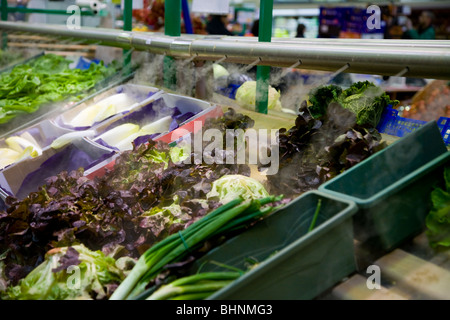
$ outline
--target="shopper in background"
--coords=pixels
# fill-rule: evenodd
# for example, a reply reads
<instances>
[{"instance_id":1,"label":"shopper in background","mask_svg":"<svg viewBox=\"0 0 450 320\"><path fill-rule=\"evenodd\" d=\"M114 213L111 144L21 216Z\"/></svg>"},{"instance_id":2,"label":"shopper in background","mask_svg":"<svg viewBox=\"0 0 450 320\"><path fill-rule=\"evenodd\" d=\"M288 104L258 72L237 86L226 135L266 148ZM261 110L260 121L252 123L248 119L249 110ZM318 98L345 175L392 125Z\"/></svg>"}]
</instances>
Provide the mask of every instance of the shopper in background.
<instances>
[{"instance_id":1,"label":"shopper in background","mask_svg":"<svg viewBox=\"0 0 450 320\"><path fill-rule=\"evenodd\" d=\"M225 35L232 36L233 34L227 28L228 20L228 16L226 15L211 15L209 20L207 23L206 27L206 31L211 35Z\"/></svg>"},{"instance_id":2,"label":"shopper in background","mask_svg":"<svg viewBox=\"0 0 450 320\"><path fill-rule=\"evenodd\" d=\"M401 39L403 34L403 27L401 23L400 19L398 15L398 7L391 3L391 4L381 7L382 15L382 19L386 24L384 34L384 39Z\"/></svg>"},{"instance_id":3,"label":"shopper in background","mask_svg":"<svg viewBox=\"0 0 450 320\"><path fill-rule=\"evenodd\" d=\"M254 37L258 37L259 35L259 19L258 19L254 21L251 29L251 33Z\"/></svg>"},{"instance_id":4,"label":"shopper in background","mask_svg":"<svg viewBox=\"0 0 450 320\"><path fill-rule=\"evenodd\" d=\"M298 24L297 29L296 38L302 38L306 37L304 35L305 29L306 31L306 26L303 24Z\"/></svg>"},{"instance_id":5,"label":"shopper in background","mask_svg":"<svg viewBox=\"0 0 450 320\"><path fill-rule=\"evenodd\" d=\"M423 11L419 17L419 25L415 30L410 19L408 19L406 26L407 30L404 32L403 37L405 39L435 39L435 30L433 24L434 18L435 18L434 14L430 11Z\"/></svg>"}]
</instances>

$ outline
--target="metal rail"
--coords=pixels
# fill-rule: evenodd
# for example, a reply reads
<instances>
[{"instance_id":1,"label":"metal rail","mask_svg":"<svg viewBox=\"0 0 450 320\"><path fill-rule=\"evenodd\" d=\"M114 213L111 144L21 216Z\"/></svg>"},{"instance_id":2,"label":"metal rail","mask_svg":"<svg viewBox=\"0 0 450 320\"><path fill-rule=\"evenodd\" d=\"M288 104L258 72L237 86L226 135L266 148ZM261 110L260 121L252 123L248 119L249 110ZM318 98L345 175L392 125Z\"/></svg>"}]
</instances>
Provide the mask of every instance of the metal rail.
<instances>
[{"instance_id":1,"label":"metal rail","mask_svg":"<svg viewBox=\"0 0 450 320\"><path fill-rule=\"evenodd\" d=\"M166 36L160 33L144 32L126 32L121 30L83 27L77 30L73 30L56 25L6 22L0 22L0 30L19 32L36 33L76 39L83 39L84 42L167 55L179 59L191 59L215 61L219 60L233 63L250 64L259 59L258 65L265 65L279 67L290 67L297 64L297 68L333 72L347 66L344 72L350 73L373 74L389 76L394 76L400 73L404 76L446 80L450 79L450 41L432 40L396 40L348 39L275 39L271 42L258 42L256 38L188 35L182 35L178 37Z\"/></svg>"}]
</instances>

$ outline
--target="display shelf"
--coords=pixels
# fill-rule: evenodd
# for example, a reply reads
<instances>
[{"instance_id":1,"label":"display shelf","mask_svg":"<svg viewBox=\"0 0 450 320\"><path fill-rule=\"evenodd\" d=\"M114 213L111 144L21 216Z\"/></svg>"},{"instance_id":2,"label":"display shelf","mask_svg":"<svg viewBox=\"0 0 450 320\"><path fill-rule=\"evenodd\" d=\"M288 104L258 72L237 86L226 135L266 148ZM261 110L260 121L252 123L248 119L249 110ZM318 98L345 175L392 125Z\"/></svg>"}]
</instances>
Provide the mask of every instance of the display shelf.
<instances>
[{"instance_id":1,"label":"display shelf","mask_svg":"<svg viewBox=\"0 0 450 320\"><path fill-rule=\"evenodd\" d=\"M271 43L259 44L253 39L234 39L218 37L192 37L185 35L178 37L171 37L151 33L145 34L112 30L84 28L78 31L45 26L14 25L7 22L0 22L0 30L24 31L39 34L71 38L79 41L82 37L87 44L94 43L131 50L143 51L175 57L180 60L204 60L233 62L247 64L253 63L257 57L265 65L288 67L301 60L300 69L335 72L348 64L347 72L353 72L370 74L395 75L405 69L408 76L440 79L450 79L450 70L441 66L450 64L450 46L444 42L411 42L404 46L397 42L376 40L376 42L362 41L356 43L351 41L312 39L304 40L279 40ZM423 234L408 243L392 248L392 252L368 251L366 247L354 239L355 252L354 257L360 270L356 273L345 272L348 278L328 291L317 296L318 292L305 298L353 300L428 299L450 299L447 290L449 283L449 254L431 254ZM255 129L270 129L289 128L295 123L296 115L272 112L266 115L250 110L239 108L235 102L222 96L215 96L213 100L219 100L224 111L231 107L255 119ZM380 265L383 281L381 289L368 291L367 284L368 275L361 272L369 265ZM401 138L383 134L383 140L392 145ZM424 270L428 270L425 279L435 279L436 283L416 281L423 275ZM408 245L415 245L413 251ZM413 275L408 278L408 272ZM400 266L399 261L404 261Z\"/></svg>"}]
</instances>

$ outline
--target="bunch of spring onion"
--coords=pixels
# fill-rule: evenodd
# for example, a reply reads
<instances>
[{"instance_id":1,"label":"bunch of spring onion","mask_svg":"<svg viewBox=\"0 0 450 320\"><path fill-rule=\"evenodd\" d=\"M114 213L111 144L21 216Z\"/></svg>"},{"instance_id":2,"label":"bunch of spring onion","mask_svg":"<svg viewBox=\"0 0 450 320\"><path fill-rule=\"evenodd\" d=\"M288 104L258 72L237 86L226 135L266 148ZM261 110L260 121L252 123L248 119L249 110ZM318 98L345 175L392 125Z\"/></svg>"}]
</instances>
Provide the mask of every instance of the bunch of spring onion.
<instances>
[{"instance_id":1,"label":"bunch of spring onion","mask_svg":"<svg viewBox=\"0 0 450 320\"><path fill-rule=\"evenodd\" d=\"M227 203L219 207L178 233L173 234L149 248L139 259L131 271L115 291L110 298L112 300L118 300L133 299L143 292L148 284L163 270L166 265L180 261L187 256L194 250L202 246L205 241L219 235L224 235L229 232L244 228L253 222L269 214L278 208L275 204L282 199L282 196L270 196L260 199L253 199L245 200L241 197Z\"/></svg>"},{"instance_id":2,"label":"bunch of spring onion","mask_svg":"<svg viewBox=\"0 0 450 320\"><path fill-rule=\"evenodd\" d=\"M160 287L145 299L147 300L202 300L207 298L216 292L230 284L242 275L240 272L228 271L219 271L217 272L205 272L183 277L175 280L167 284Z\"/></svg>"}]
</instances>

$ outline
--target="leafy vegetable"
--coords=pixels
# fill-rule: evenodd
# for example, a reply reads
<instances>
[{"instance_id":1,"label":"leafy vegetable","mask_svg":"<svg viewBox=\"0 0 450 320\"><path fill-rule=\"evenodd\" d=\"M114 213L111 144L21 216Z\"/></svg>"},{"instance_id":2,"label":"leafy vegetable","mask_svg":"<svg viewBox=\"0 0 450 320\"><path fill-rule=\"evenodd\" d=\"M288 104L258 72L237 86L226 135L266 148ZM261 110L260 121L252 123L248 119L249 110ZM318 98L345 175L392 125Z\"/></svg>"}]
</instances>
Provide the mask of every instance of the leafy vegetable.
<instances>
[{"instance_id":1,"label":"leafy vegetable","mask_svg":"<svg viewBox=\"0 0 450 320\"><path fill-rule=\"evenodd\" d=\"M114 66L105 67L101 61L99 64L91 64L88 70L74 69L69 68L70 61L61 56L51 54L47 54L37 58L26 64L15 66L11 71L0 74L0 124L8 122L17 116L26 113L35 113L44 103L61 101L70 95L79 94L84 94L101 80L113 74L116 70Z\"/></svg>"},{"instance_id":2,"label":"leafy vegetable","mask_svg":"<svg viewBox=\"0 0 450 320\"><path fill-rule=\"evenodd\" d=\"M238 198L219 207L207 215L193 223L183 230L164 239L151 247L141 256L132 270L110 298L114 300L132 299L143 292L148 284L160 273L167 264L179 261L188 255L210 238L218 235L222 235L234 229L258 220L273 211L276 207L269 205L280 200L281 198L271 196L263 199L246 200Z\"/></svg>"},{"instance_id":3,"label":"leafy vegetable","mask_svg":"<svg viewBox=\"0 0 450 320\"><path fill-rule=\"evenodd\" d=\"M247 109L254 110L256 101L256 81L246 81L237 89L235 97L237 103L242 107ZM268 102L268 110L281 110L282 108L280 99L281 95L279 91L269 85Z\"/></svg>"},{"instance_id":4,"label":"leafy vegetable","mask_svg":"<svg viewBox=\"0 0 450 320\"><path fill-rule=\"evenodd\" d=\"M400 102L396 100L391 100L389 96L382 89L371 82L367 81L361 81L353 84L348 88L344 90L338 86L334 85L322 86L311 91L309 100L310 104L309 108L311 115L315 118L319 118L325 115L328 107L332 102L338 103L356 115L356 123L361 126L375 128L379 122L384 109L389 105L395 106Z\"/></svg>"},{"instance_id":5,"label":"leafy vegetable","mask_svg":"<svg viewBox=\"0 0 450 320\"><path fill-rule=\"evenodd\" d=\"M273 194L281 191L288 197L299 195L307 191L316 189L325 182L367 158L371 155L386 147L386 143L381 141L381 136L376 129L363 127L356 124L356 116L350 111L344 108L339 103L331 103L326 110L326 114L319 118L312 117L305 100L301 106L294 126L288 130L284 128L279 130L279 145L274 147L279 147L279 170L277 175L267 175L267 186L268 192ZM258 166L263 169L263 165Z\"/></svg>"},{"instance_id":6,"label":"leafy vegetable","mask_svg":"<svg viewBox=\"0 0 450 320\"><path fill-rule=\"evenodd\" d=\"M211 191L205 196L209 199L216 199L223 204L227 203L239 197L246 199L255 199L264 198L269 196L269 194L264 187L260 182L253 178L242 175L226 175L213 182Z\"/></svg>"},{"instance_id":7,"label":"leafy vegetable","mask_svg":"<svg viewBox=\"0 0 450 320\"><path fill-rule=\"evenodd\" d=\"M178 148L172 149L166 143L149 140L147 144L141 144L128 151L122 152L116 160L114 168L106 173L103 177L91 180L84 176L82 169L69 172L64 171L46 180L46 184L37 191L29 194L22 201L13 197L6 198L7 211L0 211L0 253L4 266L0 281L8 285L15 285L44 260L46 252L54 248L82 244L91 250L101 250L106 256L117 251L119 255L137 258L150 247L167 236L184 229L220 205L218 201L206 199L206 195L211 189L212 183L224 175L231 174L251 175L249 166L232 164L176 163L172 160L194 156ZM216 126L222 130L236 126L246 127L251 124L245 122L247 118L240 114L229 112L224 117L208 121L205 126Z\"/></svg>"},{"instance_id":8,"label":"leafy vegetable","mask_svg":"<svg viewBox=\"0 0 450 320\"><path fill-rule=\"evenodd\" d=\"M329 85L325 86L321 86L311 91L309 99L310 104L309 109L311 115L315 118L320 118L326 114L326 110L329 104L334 101L338 101L339 97L342 92L342 88L336 85Z\"/></svg>"},{"instance_id":9,"label":"leafy vegetable","mask_svg":"<svg viewBox=\"0 0 450 320\"><path fill-rule=\"evenodd\" d=\"M431 199L432 207L426 218L427 234L429 241L431 247L436 248L450 247L450 167L445 167L444 172L444 179L445 183L443 187L435 187L431 194Z\"/></svg>"},{"instance_id":10,"label":"leafy vegetable","mask_svg":"<svg viewBox=\"0 0 450 320\"><path fill-rule=\"evenodd\" d=\"M9 287L6 292L1 298L5 300L13 299L24 300L60 300L83 299L94 299L98 300L108 298L113 290L125 278L126 270L122 270L116 266L116 259L106 256L100 251L92 251L88 249L83 245L75 245L70 247L55 248L49 251L46 255L46 259L23 279L20 280L18 285L13 287Z\"/></svg>"}]
</instances>

